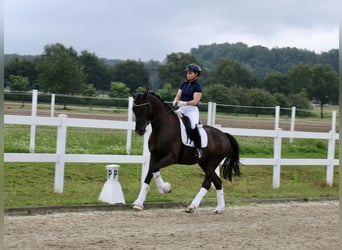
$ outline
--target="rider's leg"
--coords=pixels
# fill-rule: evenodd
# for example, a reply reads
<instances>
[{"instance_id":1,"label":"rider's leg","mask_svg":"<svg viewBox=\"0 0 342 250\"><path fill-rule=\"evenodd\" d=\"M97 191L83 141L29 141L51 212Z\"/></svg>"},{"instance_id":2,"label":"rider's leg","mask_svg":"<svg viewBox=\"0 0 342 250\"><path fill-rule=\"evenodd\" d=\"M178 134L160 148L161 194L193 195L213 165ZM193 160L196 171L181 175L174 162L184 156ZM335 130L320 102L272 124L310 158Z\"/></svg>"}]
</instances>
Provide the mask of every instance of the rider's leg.
<instances>
[{"instance_id":1,"label":"rider's leg","mask_svg":"<svg viewBox=\"0 0 342 250\"><path fill-rule=\"evenodd\" d=\"M193 139L196 149L196 155L194 155L198 158L201 158L202 156L201 141L201 139L197 125L193 130L192 128L192 135Z\"/></svg>"},{"instance_id":2,"label":"rider's leg","mask_svg":"<svg viewBox=\"0 0 342 250\"><path fill-rule=\"evenodd\" d=\"M200 158L202 157L201 140L201 139L198 128L199 118L199 111L197 107L192 107L192 110L187 114L190 120L191 126L191 138L194 142L196 149L195 157Z\"/></svg>"}]
</instances>

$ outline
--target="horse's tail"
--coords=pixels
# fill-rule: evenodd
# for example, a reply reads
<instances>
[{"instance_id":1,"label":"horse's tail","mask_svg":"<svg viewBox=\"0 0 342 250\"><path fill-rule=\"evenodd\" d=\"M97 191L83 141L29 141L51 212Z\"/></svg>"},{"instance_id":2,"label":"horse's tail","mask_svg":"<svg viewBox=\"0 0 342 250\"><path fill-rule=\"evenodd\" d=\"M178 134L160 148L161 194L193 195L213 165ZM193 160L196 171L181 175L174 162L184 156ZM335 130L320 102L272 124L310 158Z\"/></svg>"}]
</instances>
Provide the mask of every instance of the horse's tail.
<instances>
[{"instance_id":1,"label":"horse's tail","mask_svg":"<svg viewBox=\"0 0 342 250\"><path fill-rule=\"evenodd\" d=\"M225 133L230 142L232 148L231 151L224 161L221 167L223 177L227 180L232 181L232 177L233 175L237 176L241 176L240 167L240 166L239 145L236 139L231 135L227 133Z\"/></svg>"}]
</instances>

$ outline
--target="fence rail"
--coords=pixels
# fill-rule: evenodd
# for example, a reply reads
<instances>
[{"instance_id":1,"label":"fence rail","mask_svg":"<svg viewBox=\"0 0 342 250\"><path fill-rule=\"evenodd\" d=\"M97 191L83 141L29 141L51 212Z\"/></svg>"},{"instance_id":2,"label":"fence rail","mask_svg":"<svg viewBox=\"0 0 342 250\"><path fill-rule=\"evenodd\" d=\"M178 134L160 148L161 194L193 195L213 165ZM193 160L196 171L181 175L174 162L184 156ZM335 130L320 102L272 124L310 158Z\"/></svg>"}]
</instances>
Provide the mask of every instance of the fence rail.
<instances>
[{"instance_id":1,"label":"fence rail","mask_svg":"<svg viewBox=\"0 0 342 250\"><path fill-rule=\"evenodd\" d=\"M67 127L99 128L102 129L117 129L131 131L134 127L134 122L99 120L83 119L69 118L65 115L60 115L56 118L52 117L18 116L10 115L4 115L4 124L35 125L56 126L57 128L56 154L46 153L4 153L4 162L50 162L55 163L55 180L54 191L58 193L63 192L64 182L64 166L66 162L73 163L141 163L143 169L147 169L149 158L149 153L147 148L144 148L143 155L117 155L95 154L66 154L66 147ZM144 141L147 141L148 133L144 137Z\"/></svg>"},{"instance_id":2,"label":"fence rail","mask_svg":"<svg viewBox=\"0 0 342 250\"><path fill-rule=\"evenodd\" d=\"M152 129L149 126L144 136L143 155L129 155L131 139L131 133L135 125L132 121L132 114L131 109L133 100L130 96L128 107L128 121L116 121L92 119L87 119L69 118L65 115L60 115L57 117L46 117L36 116L36 112L32 111L32 116L4 115L4 124L31 125L30 146L30 153L4 153L4 162L51 162L55 163L55 183L54 188L55 192L63 192L64 178L64 165L66 162L81 163L142 163L141 181L142 183L148 170L149 158L149 154L147 142ZM279 115L280 109L278 105L275 110L275 130L233 128L226 128L215 125L216 104L209 103L208 108L208 124L216 127L235 136L260 137L268 137L274 139L273 158L241 158L242 165L254 165L261 166L266 165L273 166L273 187L276 188L280 187L280 180L281 166L287 165L316 166L326 166L326 184L332 187L333 181L334 166L339 165L339 159L334 159L335 145L337 140L339 140L339 134L335 132L336 122L336 110L332 114L332 123L331 130L325 133L319 132L286 131L279 128ZM74 127L127 130L127 143L126 147L127 155L86 154L66 154L66 145L67 127ZM281 157L282 141L283 138L297 138L322 139L328 141L328 150L326 159L289 159ZM34 153L35 129L36 125L57 126L57 142L55 154L41 153Z\"/></svg>"}]
</instances>

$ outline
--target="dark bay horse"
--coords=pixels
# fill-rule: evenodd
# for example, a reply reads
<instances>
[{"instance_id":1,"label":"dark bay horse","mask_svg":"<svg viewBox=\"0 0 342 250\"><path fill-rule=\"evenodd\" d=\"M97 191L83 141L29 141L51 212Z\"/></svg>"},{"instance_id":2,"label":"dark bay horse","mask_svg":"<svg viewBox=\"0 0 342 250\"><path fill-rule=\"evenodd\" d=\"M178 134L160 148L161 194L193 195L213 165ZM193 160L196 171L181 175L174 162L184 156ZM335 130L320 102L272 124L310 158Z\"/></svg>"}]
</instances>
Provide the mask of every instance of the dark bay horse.
<instances>
[{"instance_id":1,"label":"dark bay horse","mask_svg":"<svg viewBox=\"0 0 342 250\"><path fill-rule=\"evenodd\" d=\"M151 123L152 131L148 143L150 154L150 158L149 169L142 186L138 197L133 204L134 210L142 210L149 188L152 177L154 177L158 188L161 193L166 193L171 191L171 186L168 182L164 182L160 173L160 169L172 164L183 164L188 165L198 163L204 172L205 176L202 186L195 198L185 211L191 213L198 207L202 199L209 189L213 182L217 193L217 199L218 205L214 212L219 213L224 211L225 204L221 178L214 171L222 161L221 169L222 177L231 181L233 175L240 176L239 150L239 146L235 138L231 135L223 132L213 127L204 125L203 127L208 135L208 145L202 149L204 155L199 159L194 156L195 148L183 145L181 139L180 122L177 114L155 94L152 92L146 92L141 94L133 94L134 102L133 109L136 119L135 133L142 135L146 132L146 126Z\"/></svg>"}]
</instances>

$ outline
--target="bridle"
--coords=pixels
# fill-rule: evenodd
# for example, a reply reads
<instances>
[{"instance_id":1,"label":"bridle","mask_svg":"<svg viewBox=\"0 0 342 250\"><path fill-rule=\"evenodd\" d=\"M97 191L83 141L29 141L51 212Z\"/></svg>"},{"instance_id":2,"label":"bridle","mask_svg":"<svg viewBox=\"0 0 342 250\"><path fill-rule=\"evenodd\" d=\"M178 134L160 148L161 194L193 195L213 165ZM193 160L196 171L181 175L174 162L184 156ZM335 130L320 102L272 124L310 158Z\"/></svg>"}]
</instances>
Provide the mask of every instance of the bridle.
<instances>
[{"instance_id":1,"label":"bridle","mask_svg":"<svg viewBox=\"0 0 342 250\"><path fill-rule=\"evenodd\" d=\"M135 107L139 107L147 105L149 105L149 104L147 101L146 103L138 104L133 103L134 108Z\"/></svg>"},{"instance_id":2,"label":"bridle","mask_svg":"<svg viewBox=\"0 0 342 250\"><path fill-rule=\"evenodd\" d=\"M149 109L146 111L148 112L147 117L146 125L147 125L158 120L163 116L168 113L172 111L171 109L166 112L164 112L158 116L154 119L151 119L151 117ZM147 103L137 104L133 103L133 107L139 107L148 106L150 105L149 102L145 102Z\"/></svg>"}]
</instances>

